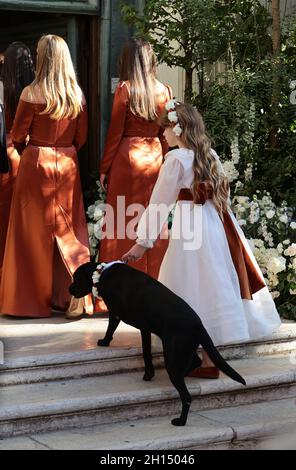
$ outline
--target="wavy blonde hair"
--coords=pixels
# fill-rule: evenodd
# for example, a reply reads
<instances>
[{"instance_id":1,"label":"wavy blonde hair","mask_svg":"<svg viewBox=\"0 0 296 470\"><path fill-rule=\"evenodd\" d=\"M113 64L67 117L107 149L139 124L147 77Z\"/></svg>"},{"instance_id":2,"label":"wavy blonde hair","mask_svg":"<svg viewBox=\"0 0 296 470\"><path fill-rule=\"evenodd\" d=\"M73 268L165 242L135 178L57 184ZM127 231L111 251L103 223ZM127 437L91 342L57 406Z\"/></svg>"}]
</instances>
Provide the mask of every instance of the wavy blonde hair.
<instances>
[{"instance_id":1,"label":"wavy blonde hair","mask_svg":"<svg viewBox=\"0 0 296 470\"><path fill-rule=\"evenodd\" d=\"M36 77L31 86L32 91L36 87L46 102L46 109L40 114L49 114L52 119L57 120L66 118L75 119L82 109L83 94L77 82L76 75L73 65L68 47L64 39L56 35L43 35L39 40L37 48L37 64Z\"/></svg>"},{"instance_id":2,"label":"wavy blonde hair","mask_svg":"<svg viewBox=\"0 0 296 470\"><path fill-rule=\"evenodd\" d=\"M211 141L207 134L202 116L195 108L187 104L178 103L175 107L182 133L179 138L185 147L194 151L193 169L194 175L193 183L191 188L194 202L197 202L198 190L200 182L208 182L213 193L213 203L223 221L223 213L228 211L228 195L229 183L227 177L219 172L218 162L214 156L210 151L211 147ZM165 112L160 119L160 125L165 128L174 126L176 124L169 121L167 112Z\"/></svg>"},{"instance_id":3,"label":"wavy blonde hair","mask_svg":"<svg viewBox=\"0 0 296 470\"><path fill-rule=\"evenodd\" d=\"M130 110L136 115L151 121L157 119L158 115L158 108L156 90L156 66L157 62L151 44L143 38L131 38L125 45L119 60L119 71L120 79L124 81L129 81L130 95Z\"/></svg>"}]
</instances>

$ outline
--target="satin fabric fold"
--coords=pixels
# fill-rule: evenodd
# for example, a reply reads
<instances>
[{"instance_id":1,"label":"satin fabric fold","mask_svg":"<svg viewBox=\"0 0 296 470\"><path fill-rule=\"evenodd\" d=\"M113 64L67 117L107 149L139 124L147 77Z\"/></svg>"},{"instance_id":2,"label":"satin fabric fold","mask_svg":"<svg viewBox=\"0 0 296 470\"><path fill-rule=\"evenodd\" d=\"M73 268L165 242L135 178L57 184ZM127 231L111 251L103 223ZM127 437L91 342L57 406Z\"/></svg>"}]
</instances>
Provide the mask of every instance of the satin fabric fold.
<instances>
[{"instance_id":1,"label":"satin fabric fold","mask_svg":"<svg viewBox=\"0 0 296 470\"><path fill-rule=\"evenodd\" d=\"M229 213L224 211L223 216L223 225L233 263L236 270L239 282L241 294L241 298L251 300L253 294L257 292L266 286L248 254L242 242ZM199 183L197 194L194 203L203 205L208 199L212 199L213 193L209 181ZM193 194L188 188L182 188L177 199L182 200L193 201Z\"/></svg>"},{"instance_id":2,"label":"satin fabric fold","mask_svg":"<svg viewBox=\"0 0 296 470\"><path fill-rule=\"evenodd\" d=\"M72 274L82 264L90 260L88 236L82 196L77 154L77 150L85 142L87 134L87 118L85 108L77 119L70 120L54 121L47 115L40 115L40 111L44 108L43 104L20 101L13 127L12 134L14 143L17 148L25 147L22 153L12 201L3 266L0 293L0 313L28 317L49 317L53 307L65 310L70 303L70 295L68 291ZM85 299L85 308L88 313L92 313L92 298L88 295ZM26 144L26 134L40 145ZM59 144L66 141L70 144L64 147Z\"/></svg>"}]
</instances>

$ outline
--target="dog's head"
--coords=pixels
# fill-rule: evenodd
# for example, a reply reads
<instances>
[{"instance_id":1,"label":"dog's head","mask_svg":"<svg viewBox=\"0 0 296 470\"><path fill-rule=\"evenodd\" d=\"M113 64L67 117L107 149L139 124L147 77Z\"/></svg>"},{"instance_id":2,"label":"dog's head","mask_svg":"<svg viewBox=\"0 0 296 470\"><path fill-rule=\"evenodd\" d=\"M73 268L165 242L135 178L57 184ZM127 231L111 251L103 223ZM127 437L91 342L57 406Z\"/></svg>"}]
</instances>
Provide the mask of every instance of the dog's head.
<instances>
[{"instance_id":1,"label":"dog's head","mask_svg":"<svg viewBox=\"0 0 296 470\"><path fill-rule=\"evenodd\" d=\"M80 266L75 272L73 276L73 283L70 285L69 290L70 294L77 298L81 298L87 295L92 292L93 282L92 277L97 265L98 264L93 262L89 262Z\"/></svg>"}]
</instances>

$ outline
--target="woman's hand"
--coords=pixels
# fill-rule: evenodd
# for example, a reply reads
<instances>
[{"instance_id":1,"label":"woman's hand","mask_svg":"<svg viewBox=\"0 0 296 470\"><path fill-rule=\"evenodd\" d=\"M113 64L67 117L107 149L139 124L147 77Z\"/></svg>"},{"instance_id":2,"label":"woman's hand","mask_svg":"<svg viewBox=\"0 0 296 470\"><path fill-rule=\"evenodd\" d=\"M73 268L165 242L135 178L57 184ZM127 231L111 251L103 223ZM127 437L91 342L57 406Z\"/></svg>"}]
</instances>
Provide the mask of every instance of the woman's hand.
<instances>
[{"instance_id":1,"label":"woman's hand","mask_svg":"<svg viewBox=\"0 0 296 470\"><path fill-rule=\"evenodd\" d=\"M103 173L101 173L100 176L100 182L102 189L106 192L107 190L106 185L105 181L106 182L107 175Z\"/></svg>"},{"instance_id":2,"label":"woman's hand","mask_svg":"<svg viewBox=\"0 0 296 470\"><path fill-rule=\"evenodd\" d=\"M126 262L131 261L136 261L142 258L142 257L147 249L147 248L144 247L137 244L135 244L127 253L123 255L122 260L122 261Z\"/></svg>"}]
</instances>

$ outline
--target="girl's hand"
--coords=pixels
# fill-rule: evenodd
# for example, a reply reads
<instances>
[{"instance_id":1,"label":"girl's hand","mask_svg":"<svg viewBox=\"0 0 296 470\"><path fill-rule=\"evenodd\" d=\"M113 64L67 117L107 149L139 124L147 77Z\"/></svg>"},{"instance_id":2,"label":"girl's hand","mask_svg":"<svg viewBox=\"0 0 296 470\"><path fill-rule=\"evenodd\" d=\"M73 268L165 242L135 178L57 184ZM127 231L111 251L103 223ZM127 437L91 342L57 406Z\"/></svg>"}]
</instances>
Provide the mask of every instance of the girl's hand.
<instances>
[{"instance_id":1,"label":"girl's hand","mask_svg":"<svg viewBox=\"0 0 296 470\"><path fill-rule=\"evenodd\" d=\"M102 173L100 175L100 182L102 189L106 192L107 189L105 183L107 175Z\"/></svg>"},{"instance_id":2,"label":"girl's hand","mask_svg":"<svg viewBox=\"0 0 296 470\"><path fill-rule=\"evenodd\" d=\"M135 244L127 253L123 255L122 260L122 261L126 262L131 261L136 261L142 258L146 250L146 248L137 244Z\"/></svg>"}]
</instances>

